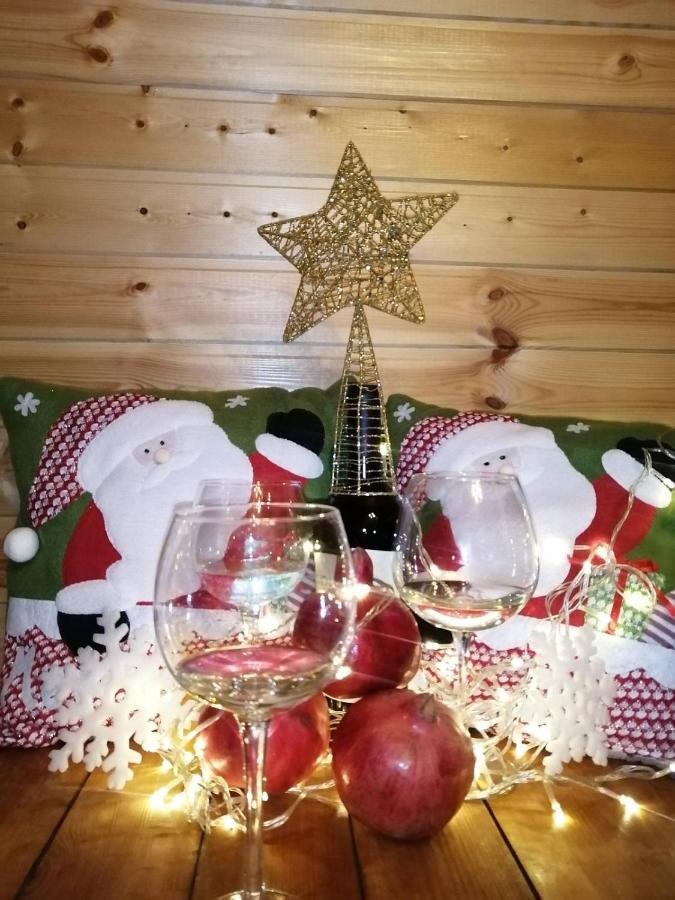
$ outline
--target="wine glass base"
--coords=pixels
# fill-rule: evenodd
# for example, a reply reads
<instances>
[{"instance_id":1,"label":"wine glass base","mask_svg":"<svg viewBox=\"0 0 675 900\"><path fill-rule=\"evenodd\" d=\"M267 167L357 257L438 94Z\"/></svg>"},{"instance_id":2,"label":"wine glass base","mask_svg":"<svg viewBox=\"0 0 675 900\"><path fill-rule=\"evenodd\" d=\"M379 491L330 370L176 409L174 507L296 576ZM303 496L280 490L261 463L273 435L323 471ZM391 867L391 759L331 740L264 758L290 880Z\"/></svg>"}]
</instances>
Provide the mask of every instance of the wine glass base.
<instances>
[{"instance_id":1,"label":"wine glass base","mask_svg":"<svg viewBox=\"0 0 675 900\"><path fill-rule=\"evenodd\" d=\"M267 888L264 888L259 892L252 894L245 890L228 893L220 896L216 900L298 900L297 896L286 892L282 892Z\"/></svg>"}]
</instances>

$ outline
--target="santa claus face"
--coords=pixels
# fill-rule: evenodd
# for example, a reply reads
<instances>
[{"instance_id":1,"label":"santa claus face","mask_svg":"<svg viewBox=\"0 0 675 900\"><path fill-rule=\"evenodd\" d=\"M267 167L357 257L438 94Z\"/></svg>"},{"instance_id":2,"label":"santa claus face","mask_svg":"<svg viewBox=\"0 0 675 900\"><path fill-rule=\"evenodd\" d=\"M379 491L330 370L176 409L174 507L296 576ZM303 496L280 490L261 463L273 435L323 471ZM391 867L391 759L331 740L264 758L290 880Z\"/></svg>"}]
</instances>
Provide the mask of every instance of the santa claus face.
<instances>
[{"instance_id":1,"label":"santa claus face","mask_svg":"<svg viewBox=\"0 0 675 900\"><path fill-rule=\"evenodd\" d=\"M593 485L571 465L562 450L553 441L541 447L535 444L503 447L472 459L464 453L460 462L452 451L452 439L444 446L440 446L429 467L433 472L454 471L513 474L517 476L526 499L536 535L540 558L540 572L535 594L542 595L557 587L567 576L576 538L588 527L595 513L596 499ZM449 495L441 499L442 508L449 521L453 522L453 498ZM461 535L456 536L461 544ZM458 460L462 466L456 468ZM519 424L519 429L527 428Z\"/></svg>"},{"instance_id":2,"label":"santa claus face","mask_svg":"<svg viewBox=\"0 0 675 900\"><path fill-rule=\"evenodd\" d=\"M107 534L122 559L110 567L106 576L124 600L136 602L152 600L156 568L163 541L176 504L195 500L200 482L209 479L224 478L251 483L251 466L245 454L233 445L221 428L213 423L180 427L158 435L138 445L123 459L94 492L94 501L102 512Z\"/></svg>"}]
</instances>

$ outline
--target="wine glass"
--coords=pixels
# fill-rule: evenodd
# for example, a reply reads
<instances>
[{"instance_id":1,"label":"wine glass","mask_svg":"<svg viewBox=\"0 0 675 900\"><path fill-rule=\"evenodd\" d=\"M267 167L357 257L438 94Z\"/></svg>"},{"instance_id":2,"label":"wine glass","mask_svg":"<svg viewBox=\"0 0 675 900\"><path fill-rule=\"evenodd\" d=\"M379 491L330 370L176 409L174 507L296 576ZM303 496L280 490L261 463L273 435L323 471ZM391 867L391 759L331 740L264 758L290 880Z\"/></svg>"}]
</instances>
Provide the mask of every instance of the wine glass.
<instances>
[{"instance_id":1,"label":"wine glass","mask_svg":"<svg viewBox=\"0 0 675 900\"><path fill-rule=\"evenodd\" d=\"M453 632L457 663L456 686L459 697L466 700L468 648L474 632L501 624L522 609L532 594L538 578L538 555L534 530L524 495L516 476L508 474L422 474L411 477L403 496L398 524L394 560L394 579L402 598L418 616L436 627Z\"/></svg>"},{"instance_id":2,"label":"wine glass","mask_svg":"<svg viewBox=\"0 0 675 900\"><path fill-rule=\"evenodd\" d=\"M244 503L250 500L261 503L304 503L304 483L299 480L281 480L259 479L249 482L223 478L225 479L210 479L200 482L197 493L196 504L213 505L223 505Z\"/></svg>"},{"instance_id":3,"label":"wine glass","mask_svg":"<svg viewBox=\"0 0 675 900\"><path fill-rule=\"evenodd\" d=\"M154 611L157 640L169 669L182 687L203 701L236 714L244 743L246 782L247 865L244 889L224 896L230 900L274 900L288 895L265 888L262 881L262 800L265 747L268 721L275 712L294 706L312 696L334 677L346 654L353 636L356 599L352 560L341 517L333 507L311 504L276 504L255 501L240 505L184 505L177 507L165 541L158 568Z\"/></svg>"}]
</instances>

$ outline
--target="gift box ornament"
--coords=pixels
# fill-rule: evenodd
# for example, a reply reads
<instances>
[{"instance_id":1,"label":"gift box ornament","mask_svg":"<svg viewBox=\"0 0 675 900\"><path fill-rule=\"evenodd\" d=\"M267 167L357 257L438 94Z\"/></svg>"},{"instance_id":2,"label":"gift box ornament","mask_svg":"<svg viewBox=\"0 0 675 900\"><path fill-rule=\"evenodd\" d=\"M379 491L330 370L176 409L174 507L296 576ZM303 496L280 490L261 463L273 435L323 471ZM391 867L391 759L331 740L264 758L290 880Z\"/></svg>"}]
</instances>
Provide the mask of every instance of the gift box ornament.
<instances>
[{"instance_id":1,"label":"gift box ornament","mask_svg":"<svg viewBox=\"0 0 675 900\"><path fill-rule=\"evenodd\" d=\"M610 576L600 576L591 580L587 595L585 611L586 623L596 630L620 637L639 640L647 623L658 602L658 598L636 574L621 572L616 579ZM662 591L665 585L665 578L662 572L645 571L639 562L633 560L632 565L641 568L657 592Z\"/></svg>"}]
</instances>

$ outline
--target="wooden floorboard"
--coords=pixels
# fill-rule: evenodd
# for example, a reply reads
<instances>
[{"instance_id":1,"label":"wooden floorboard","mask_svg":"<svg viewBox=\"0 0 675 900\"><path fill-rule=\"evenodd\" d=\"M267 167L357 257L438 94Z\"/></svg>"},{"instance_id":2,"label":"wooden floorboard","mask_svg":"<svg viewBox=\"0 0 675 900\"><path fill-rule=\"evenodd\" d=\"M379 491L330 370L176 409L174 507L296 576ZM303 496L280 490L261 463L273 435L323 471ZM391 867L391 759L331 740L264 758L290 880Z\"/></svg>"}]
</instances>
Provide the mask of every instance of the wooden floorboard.
<instances>
[{"instance_id":1,"label":"wooden floorboard","mask_svg":"<svg viewBox=\"0 0 675 900\"><path fill-rule=\"evenodd\" d=\"M159 811L151 808L148 797L167 780L154 760L137 768L134 779L124 792L113 792L106 789L105 775L98 771L92 775L60 828L47 852L23 887L20 897L36 900L72 897L84 900L160 900L186 900L192 880L201 834L198 827L187 822L180 810Z\"/></svg>"},{"instance_id":2,"label":"wooden floorboard","mask_svg":"<svg viewBox=\"0 0 675 900\"><path fill-rule=\"evenodd\" d=\"M30 874L32 866L47 846L88 776L83 768L71 769L63 775L51 773L47 770L48 754L47 750L1 749L0 754L0 856L0 898L13 897Z\"/></svg>"},{"instance_id":3,"label":"wooden floorboard","mask_svg":"<svg viewBox=\"0 0 675 900\"><path fill-rule=\"evenodd\" d=\"M594 900L616 898L623 900L665 900L672 897L675 880L675 824L644 810L628 821L619 802L584 788L556 786L555 793L567 816L564 827L554 828L550 806L541 784L519 785L510 793L491 801L490 805L504 835L543 900ZM630 796L643 806L675 817L675 780L667 777L656 782L643 782L632 779L607 785L617 792ZM586 776L602 772L588 764L570 769Z\"/></svg>"},{"instance_id":4,"label":"wooden floorboard","mask_svg":"<svg viewBox=\"0 0 675 900\"><path fill-rule=\"evenodd\" d=\"M532 892L487 810L481 803L471 803L463 806L443 832L428 841L401 842L378 835L359 823L354 823L355 843L363 875L366 898L400 897L406 900L448 900L452 897L491 900L508 900L533 897Z\"/></svg>"}]
</instances>

